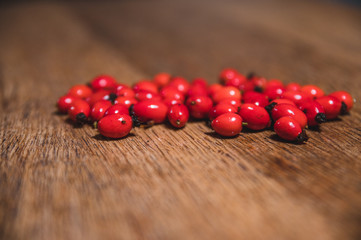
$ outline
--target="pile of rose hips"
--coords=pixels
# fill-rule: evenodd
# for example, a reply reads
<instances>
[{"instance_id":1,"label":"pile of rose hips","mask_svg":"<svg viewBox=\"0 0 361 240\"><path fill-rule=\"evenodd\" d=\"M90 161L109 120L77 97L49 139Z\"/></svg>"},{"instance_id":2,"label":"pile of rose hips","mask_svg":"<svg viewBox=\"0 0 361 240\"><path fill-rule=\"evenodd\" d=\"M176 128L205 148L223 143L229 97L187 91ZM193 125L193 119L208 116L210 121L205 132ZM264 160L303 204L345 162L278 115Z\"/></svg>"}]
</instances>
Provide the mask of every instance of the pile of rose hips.
<instances>
[{"instance_id":1,"label":"pile of rose hips","mask_svg":"<svg viewBox=\"0 0 361 240\"><path fill-rule=\"evenodd\" d=\"M167 73L160 73L154 76L153 80L143 80L138 82L131 87L125 84L119 83L111 76L103 75L96 77L87 85L74 85L65 96L60 97L57 104L60 113L67 113L74 124L95 123L101 135L111 138L121 138L127 136L133 127L147 127L167 121L175 128L181 128L185 126L190 116L194 119L207 120L218 135L230 137L238 135L244 126L249 129L259 131L272 127L278 136L285 140L301 143L308 139L304 129L308 127L316 127L320 124L336 118L341 114L348 113L353 106L354 100L348 92L338 91L325 95L323 90L314 85L308 85L302 86L296 83L291 83L284 85L279 79L267 79L251 74L246 77L235 70L229 68L223 70L220 74L220 83L208 85L207 81L201 78L196 78L190 83L184 78L178 76L174 77Z\"/></svg>"}]
</instances>

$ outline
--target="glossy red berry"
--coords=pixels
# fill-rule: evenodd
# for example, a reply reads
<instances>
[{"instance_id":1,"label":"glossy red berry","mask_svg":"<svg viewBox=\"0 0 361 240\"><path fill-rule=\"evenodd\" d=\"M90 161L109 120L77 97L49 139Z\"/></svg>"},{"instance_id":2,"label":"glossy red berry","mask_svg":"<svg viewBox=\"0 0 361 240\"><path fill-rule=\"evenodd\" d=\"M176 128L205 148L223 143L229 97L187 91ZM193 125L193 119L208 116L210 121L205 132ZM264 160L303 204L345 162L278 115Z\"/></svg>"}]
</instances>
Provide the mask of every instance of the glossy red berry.
<instances>
[{"instance_id":1,"label":"glossy red berry","mask_svg":"<svg viewBox=\"0 0 361 240\"><path fill-rule=\"evenodd\" d=\"M299 105L299 109L304 112L307 118L308 126L316 126L322 123L326 122L326 117L325 112L323 108L318 102L314 101L309 101L307 102L302 103Z\"/></svg>"},{"instance_id":2,"label":"glossy red berry","mask_svg":"<svg viewBox=\"0 0 361 240\"><path fill-rule=\"evenodd\" d=\"M284 87L282 86L269 86L271 87L266 87L265 92L264 90L264 94L268 97L268 99L272 100L277 99L281 97L285 91Z\"/></svg>"},{"instance_id":3,"label":"glossy red berry","mask_svg":"<svg viewBox=\"0 0 361 240\"><path fill-rule=\"evenodd\" d=\"M195 96L193 97L189 97L186 102L186 105L188 108L191 116L197 119L203 119L208 117L209 112L211 109L213 105L212 99L206 96Z\"/></svg>"},{"instance_id":4,"label":"glossy red berry","mask_svg":"<svg viewBox=\"0 0 361 240\"><path fill-rule=\"evenodd\" d=\"M135 98L139 101L151 100L152 99L157 100L161 100L162 98L159 94L151 92L144 90L140 90L135 94Z\"/></svg>"},{"instance_id":5,"label":"glossy red berry","mask_svg":"<svg viewBox=\"0 0 361 240\"><path fill-rule=\"evenodd\" d=\"M154 82L147 80L143 80L138 82L133 86L133 90L136 92L143 90L154 93L158 93L158 87Z\"/></svg>"},{"instance_id":6,"label":"glossy red berry","mask_svg":"<svg viewBox=\"0 0 361 240\"><path fill-rule=\"evenodd\" d=\"M253 82L248 80L249 81L246 81L243 85L242 83L239 87L239 90L243 93L245 93L251 91L255 91L256 88Z\"/></svg>"},{"instance_id":7,"label":"glossy red berry","mask_svg":"<svg viewBox=\"0 0 361 240\"><path fill-rule=\"evenodd\" d=\"M107 109L106 110L104 116L107 116L115 114L125 114L129 115L129 111L127 107L121 104L116 104L111 106Z\"/></svg>"},{"instance_id":8,"label":"glossy red berry","mask_svg":"<svg viewBox=\"0 0 361 240\"><path fill-rule=\"evenodd\" d=\"M173 99L177 99L183 102L184 100L184 94L174 87L170 86L164 86L160 91L160 96L164 99L168 99L172 98Z\"/></svg>"},{"instance_id":9,"label":"glossy red berry","mask_svg":"<svg viewBox=\"0 0 361 240\"><path fill-rule=\"evenodd\" d=\"M201 85L192 85L189 90L187 95L190 97L193 96L208 96L208 93L207 88Z\"/></svg>"},{"instance_id":10,"label":"glossy red berry","mask_svg":"<svg viewBox=\"0 0 361 240\"><path fill-rule=\"evenodd\" d=\"M125 106L129 109L131 105L136 104L138 102L135 98L131 97L119 97L115 99L114 104L120 104Z\"/></svg>"},{"instance_id":11,"label":"glossy red berry","mask_svg":"<svg viewBox=\"0 0 361 240\"><path fill-rule=\"evenodd\" d=\"M329 120L337 118L340 113L341 113L342 103L336 98L332 96L324 96L317 99L316 100L324 109L326 116L327 119Z\"/></svg>"},{"instance_id":12,"label":"glossy red berry","mask_svg":"<svg viewBox=\"0 0 361 240\"><path fill-rule=\"evenodd\" d=\"M241 100L241 92L236 87L230 86L227 86L223 87L217 91L211 96L213 100L215 103L219 103L221 101L225 99L230 98Z\"/></svg>"},{"instance_id":13,"label":"glossy red berry","mask_svg":"<svg viewBox=\"0 0 361 240\"><path fill-rule=\"evenodd\" d=\"M274 121L276 121L280 118L286 116L288 116L294 118L300 125L302 129L306 127L307 123L307 118L305 114L300 110L296 107L292 105L288 104L278 104L272 109L271 114L271 116Z\"/></svg>"},{"instance_id":14,"label":"glossy red berry","mask_svg":"<svg viewBox=\"0 0 361 240\"><path fill-rule=\"evenodd\" d=\"M181 128L185 126L188 121L189 117L189 112L187 107L183 104L177 104L170 106L169 109L167 116L168 116L168 119L172 126L176 127L177 128Z\"/></svg>"},{"instance_id":15,"label":"glossy red berry","mask_svg":"<svg viewBox=\"0 0 361 240\"><path fill-rule=\"evenodd\" d=\"M122 89L127 88L127 89L131 89L128 85L120 83L117 83L115 88L115 92L117 96L119 96L122 90Z\"/></svg>"},{"instance_id":16,"label":"glossy red berry","mask_svg":"<svg viewBox=\"0 0 361 240\"><path fill-rule=\"evenodd\" d=\"M286 85L286 91L300 91L301 87L301 85L297 83L292 82Z\"/></svg>"},{"instance_id":17,"label":"glossy red berry","mask_svg":"<svg viewBox=\"0 0 361 240\"><path fill-rule=\"evenodd\" d=\"M103 119L106 110L111 106L112 106L111 102L107 100L101 100L94 104L91 110L90 116L93 121L99 121L102 117Z\"/></svg>"},{"instance_id":18,"label":"glossy red berry","mask_svg":"<svg viewBox=\"0 0 361 240\"><path fill-rule=\"evenodd\" d=\"M288 116L285 116L280 118L276 121L274 125L274 129L277 135L283 139L287 140L288 141L293 141L298 143L302 143L308 140L308 135L307 137L306 133L297 121L293 118Z\"/></svg>"},{"instance_id":19,"label":"glossy red berry","mask_svg":"<svg viewBox=\"0 0 361 240\"><path fill-rule=\"evenodd\" d=\"M172 76L168 73L161 72L163 73L159 73L154 76L153 81L159 88L166 86L170 81L171 77Z\"/></svg>"},{"instance_id":20,"label":"glossy red berry","mask_svg":"<svg viewBox=\"0 0 361 240\"><path fill-rule=\"evenodd\" d=\"M181 101L177 99L169 98L165 98L167 99L163 99L163 103L169 107L176 104L183 104L183 101Z\"/></svg>"},{"instance_id":21,"label":"glossy red berry","mask_svg":"<svg viewBox=\"0 0 361 240\"><path fill-rule=\"evenodd\" d=\"M114 114L102 118L98 123L98 129L101 135L102 135L109 138L113 138L115 139L124 137L128 135L132 128L132 119L129 115L123 114Z\"/></svg>"},{"instance_id":22,"label":"glossy red berry","mask_svg":"<svg viewBox=\"0 0 361 240\"><path fill-rule=\"evenodd\" d=\"M188 91L190 87L190 83L184 78L179 76L175 77L173 77L168 85L175 88L179 91L184 95L187 94Z\"/></svg>"},{"instance_id":23,"label":"glossy red berry","mask_svg":"<svg viewBox=\"0 0 361 240\"><path fill-rule=\"evenodd\" d=\"M87 122L88 118L90 114L90 108L89 104L85 101L81 99L76 99L71 105L71 106L68 111L68 114L70 118L73 122L82 124Z\"/></svg>"},{"instance_id":24,"label":"glossy red berry","mask_svg":"<svg viewBox=\"0 0 361 240\"><path fill-rule=\"evenodd\" d=\"M253 91L247 91L249 92L245 92L243 96L243 102L245 103L249 103L254 104L258 106L263 107L267 106L269 102L268 98L265 94Z\"/></svg>"},{"instance_id":25,"label":"glossy red berry","mask_svg":"<svg viewBox=\"0 0 361 240\"><path fill-rule=\"evenodd\" d=\"M165 105L162 101L156 100L145 100L147 101L142 101L135 104L134 105L132 111L131 109L131 114L136 117L138 122L143 123L163 123L167 115L168 109L167 105Z\"/></svg>"},{"instance_id":26,"label":"glossy red berry","mask_svg":"<svg viewBox=\"0 0 361 240\"><path fill-rule=\"evenodd\" d=\"M270 88L277 88L275 87L285 89L283 82L278 79L270 79L272 80L268 80L265 85L265 89Z\"/></svg>"},{"instance_id":27,"label":"glossy red berry","mask_svg":"<svg viewBox=\"0 0 361 240\"><path fill-rule=\"evenodd\" d=\"M227 80L225 83L226 86L232 86L237 88L238 90L241 85L245 84L246 80L247 81L246 77L240 74L236 74L233 78Z\"/></svg>"},{"instance_id":28,"label":"glossy red berry","mask_svg":"<svg viewBox=\"0 0 361 240\"><path fill-rule=\"evenodd\" d=\"M89 97L92 93L92 89L86 85L74 85L73 88L72 86L68 92L69 97L70 96L77 97L83 99L85 99Z\"/></svg>"},{"instance_id":29,"label":"glossy red berry","mask_svg":"<svg viewBox=\"0 0 361 240\"><path fill-rule=\"evenodd\" d=\"M210 110L209 115L209 119L212 120L219 116L225 113L236 113L238 112L237 108L229 104L225 103L219 103Z\"/></svg>"},{"instance_id":30,"label":"glossy red berry","mask_svg":"<svg viewBox=\"0 0 361 240\"><path fill-rule=\"evenodd\" d=\"M228 80L234 78L238 73L235 69L229 68L225 68L227 69L223 69L220 74L219 78L221 83L225 84Z\"/></svg>"},{"instance_id":31,"label":"glossy red berry","mask_svg":"<svg viewBox=\"0 0 361 240\"><path fill-rule=\"evenodd\" d=\"M270 104L274 103L279 104L290 104L296 106L296 105L293 101L286 99L275 99L271 101Z\"/></svg>"},{"instance_id":32,"label":"glossy red berry","mask_svg":"<svg viewBox=\"0 0 361 240\"><path fill-rule=\"evenodd\" d=\"M109 91L105 90L100 90L94 93L86 99L90 106L91 107L97 102L101 100L113 100L113 95L117 96Z\"/></svg>"},{"instance_id":33,"label":"glossy red berry","mask_svg":"<svg viewBox=\"0 0 361 240\"><path fill-rule=\"evenodd\" d=\"M206 80L202 78L196 78L192 80L191 85L192 86L201 86L207 89L208 84Z\"/></svg>"},{"instance_id":34,"label":"glossy red berry","mask_svg":"<svg viewBox=\"0 0 361 240\"><path fill-rule=\"evenodd\" d=\"M312 99L315 99L324 96L324 91L320 88L314 85L306 85L302 87L301 87L300 91L305 93L306 94Z\"/></svg>"},{"instance_id":35,"label":"glossy red berry","mask_svg":"<svg viewBox=\"0 0 361 240\"><path fill-rule=\"evenodd\" d=\"M241 106L242 105L240 100L232 98L229 98L221 100L218 104L229 104L235 107L237 110L238 111Z\"/></svg>"},{"instance_id":36,"label":"glossy red berry","mask_svg":"<svg viewBox=\"0 0 361 240\"><path fill-rule=\"evenodd\" d=\"M303 92L299 91L285 91L281 97L282 98L287 99L292 101L297 105L301 104L300 103L313 100L311 96Z\"/></svg>"},{"instance_id":37,"label":"glossy red berry","mask_svg":"<svg viewBox=\"0 0 361 240\"><path fill-rule=\"evenodd\" d=\"M269 115L265 108L252 104L243 104L240 109L239 114L242 118L245 123L247 123L246 127L253 130L261 130L266 128L270 126L271 124L270 116Z\"/></svg>"},{"instance_id":38,"label":"glossy red berry","mask_svg":"<svg viewBox=\"0 0 361 240\"><path fill-rule=\"evenodd\" d=\"M340 102L341 100L342 105L346 105L342 107L342 109L341 113L343 114L350 111L352 108L355 101L355 100L351 95L351 94L345 91L337 91L330 94L328 95L337 98Z\"/></svg>"},{"instance_id":39,"label":"glossy red berry","mask_svg":"<svg viewBox=\"0 0 361 240\"><path fill-rule=\"evenodd\" d=\"M100 75L93 79L90 84L93 90L97 91L102 89L107 90L113 91L117 86L116 80L112 77L108 75Z\"/></svg>"},{"instance_id":40,"label":"glossy red berry","mask_svg":"<svg viewBox=\"0 0 361 240\"><path fill-rule=\"evenodd\" d=\"M220 84L216 83L217 84L212 84L208 87L207 92L208 90L208 95L211 96L216 92L224 87Z\"/></svg>"},{"instance_id":41,"label":"glossy red berry","mask_svg":"<svg viewBox=\"0 0 361 240\"><path fill-rule=\"evenodd\" d=\"M135 97L135 93L134 90L128 87L124 87L120 89L119 88L117 89L116 94L119 97ZM139 90L142 91L146 91L144 90Z\"/></svg>"},{"instance_id":42,"label":"glossy red berry","mask_svg":"<svg viewBox=\"0 0 361 240\"><path fill-rule=\"evenodd\" d=\"M252 90L259 92L263 92L264 88L265 89L267 82L267 80L263 77L254 76L253 78L252 76L251 82L253 83L254 87L254 89Z\"/></svg>"},{"instance_id":43,"label":"glossy red berry","mask_svg":"<svg viewBox=\"0 0 361 240\"><path fill-rule=\"evenodd\" d=\"M79 98L67 95L63 96L58 99L57 105L59 112L64 114L67 113L72 104L74 100L79 99Z\"/></svg>"},{"instance_id":44,"label":"glossy red berry","mask_svg":"<svg viewBox=\"0 0 361 240\"><path fill-rule=\"evenodd\" d=\"M219 135L229 137L235 136L239 134L241 132L242 128L242 119L238 114L232 113L226 113L219 116L212 121L211 125L212 127Z\"/></svg>"}]
</instances>

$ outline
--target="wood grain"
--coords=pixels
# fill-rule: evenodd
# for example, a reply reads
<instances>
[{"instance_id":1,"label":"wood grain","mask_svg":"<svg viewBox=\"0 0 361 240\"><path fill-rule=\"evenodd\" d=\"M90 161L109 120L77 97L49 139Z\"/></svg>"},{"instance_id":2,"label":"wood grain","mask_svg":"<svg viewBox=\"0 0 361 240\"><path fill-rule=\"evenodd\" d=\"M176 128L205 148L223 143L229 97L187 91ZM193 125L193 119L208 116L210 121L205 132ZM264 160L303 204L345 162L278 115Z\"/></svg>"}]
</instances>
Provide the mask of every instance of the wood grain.
<instances>
[{"instance_id":1,"label":"wood grain","mask_svg":"<svg viewBox=\"0 0 361 240\"><path fill-rule=\"evenodd\" d=\"M255 71L269 78L279 78L286 82L316 83L327 92L343 89L351 92L357 99L361 99L361 46L360 11L347 6L324 2L292 1L253 2L233 1L154 1L61 2L45 2L9 4L0 8L0 119L1 151L0 174L0 239L361 239L361 108L357 103L351 114L323 125L320 132L309 131L310 141L301 146L278 141L271 131L253 133L246 132L235 138L225 139L218 137L202 122L190 122L183 130L175 131L162 124L148 129L134 129L133 134L123 140L107 141L99 137L96 131L89 126L75 128L66 122L66 117L55 115L54 103L73 84L86 82L99 73L113 74L119 81L130 84L161 71L166 71L189 78L204 76L211 82L216 82L218 73L223 67L234 67L245 73Z\"/></svg>"}]
</instances>

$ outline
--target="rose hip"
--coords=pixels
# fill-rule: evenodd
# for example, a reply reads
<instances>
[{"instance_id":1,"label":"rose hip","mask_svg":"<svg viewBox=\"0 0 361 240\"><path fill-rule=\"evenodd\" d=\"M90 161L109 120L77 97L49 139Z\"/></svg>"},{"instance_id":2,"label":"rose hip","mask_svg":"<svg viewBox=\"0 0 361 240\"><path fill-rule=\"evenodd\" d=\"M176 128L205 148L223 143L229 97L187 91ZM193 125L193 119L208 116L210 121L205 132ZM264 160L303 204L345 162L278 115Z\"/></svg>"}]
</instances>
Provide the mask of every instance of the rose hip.
<instances>
[{"instance_id":1,"label":"rose hip","mask_svg":"<svg viewBox=\"0 0 361 240\"><path fill-rule=\"evenodd\" d=\"M90 108L89 104L85 101L81 99L76 99L76 100L72 102L71 106L68 111L68 114L70 118L73 122L83 124L87 122L90 112Z\"/></svg>"},{"instance_id":2,"label":"rose hip","mask_svg":"<svg viewBox=\"0 0 361 240\"><path fill-rule=\"evenodd\" d=\"M249 91L245 93L244 92L243 98L243 102L245 103L249 103L254 104L258 106L264 107L268 105L269 101L268 102L268 98L265 94L253 91Z\"/></svg>"},{"instance_id":3,"label":"rose hip","mask_svg":"<svg viewBox=\"0 0 361 240\"><path fill-rule=\"evenodd\" d=\"M104 116L107 116L115 114L125 114L129 115L129 111L127 107L121 104L116 104L112 106L111 106L107 109L106 110L104 114Z\"/></svg>"},{"instance_id":4,"label":"rose hip","mask_svg":"<svg viewBox=\"0 0 361 240\"><path fill-rule=\"evenodd\" d=\"M93 121L99 121L102 117L103 119L106 110L111 106L112 106L111 102L107 100L101 100L94 104L91 110L90 116Z\"/></svg>"},{"instance_id":5,"label":"rose hip","mask_svg":"<svg viewBox=\"0 0 361 240\"><path fill-rule=\"evenodd\" d=\"M302 103L299 105L299 109L304 112L307 118L308 127L309 126L316 126L322 123L326 122L326 117L325 112L323 108L318 102L314 101L310 101Z\"/></svg>"},{"instance_id":6,"label":"rose hip","mask_svg":"<svg viewBox=\"0 0 361 240\"><path fill-rule=\"evenodd\" d=\"M329 120L337 118L340 113L341 113L342 103L336 98L332 96L324 96L317 99L316 100L324 109L326 116L327 120Z\"/></svg>"},{"instance_id":7,"label":"rose hip","mask_svg":"<svg viewBox=\"0 0 361 240\"><path fill-rule=\"evenodd\" d=\"M74 85L74 86L70 88L67 95L79 98L84 99L88 98L92 93L92 89L86 85Z\"/></svg>"},{"instance_id":8,"label":"rose hip","mask_svg":"<svg viewBox=\"0 0 361 240\"><path fill-rule=\"evenodd\" d=\"M57 105L59 112L64 114L67 113L72 104L74 100L79 99L79 98L67 95L63 96L58 99Z\"/></svg>"},{"instance_id":9,"label":"rose hip","mask_svg":"<svg viewBox=\"0 0 361 240\"><path fill-rule=\"evenodd\" d=\"M282 117L287 116L294 118L300 125L302 129L306 127L307 123L307 118L305 114L300 110L296 107L292 105L288 104L278 104L272 109L271 114L271 116L274 121L278 121L277 120Z\"/></svg>"},{"instance_id":10,"label":"rose hip","mask_svg":"<svg viewBox=\"0 0 361 240\"><path fill-rule=\"evenodd\" d=\"M342 104L343 105L341 113L343 114L349 112L353 106L355 100L351 95L351 94L345 91L337 91L330 94L329 95L329 96L337 98Z\"/></svg>"},{"instance_id":11,"label":"rose hip","mask_svg":"<svg viewBox=\"0 0 361 240\"><path fill-rule=\"evenodd\" d=\"M219 103L222 100L229 98L237 99L241 100L241 95L240 91L236 88L231 86L227 86L223 87L211 95L212 98L215 103Z\"/></svg>"},{"instance_id":12,"label":"rose hip","mask_svg":"<svg viewBox=\"0 0 361 240\"><path fill-rule=\"evenodd\" d=\"M209 115L209 119L212 120L221 115L225 113L238 113L237 108L229 104L225 103L219 103L210 110Z\"/></svg>"},{"instance_id":13,"label":"rose hip","mask_svg":"<svg viewBox=\"0 0 361 240\"><path fill-rule=\"evenodd\" d=\"M239 114L242 118L245 123L247 123L246 127L253 130L261 130L266 128L270 126L271 124L270 117L267 111L262 107L252 104L243 104L240 109Z\"/></svg>"},{"instance_id":14,"label":"rose hip","mask_svg":"<svg viewBox=\"0 0 361 240\"><path fill-rule=\"evenodd\" d=\"M212 99L206 96L200 96L198 97L189 97L186 102L186 105L188 108L191 116L197 119L203 119L207 117L208 117L209 112L211 109L213 105Z\"/></svg>"},{"instance_id":15,"label":"rose hip","mask_svg":"<svg viewBox=\"0 0 361 240\"><path fill-rule=\"evenodd\" d=\"M112 77L108 75L100 75L93 79L90 84L93 90L97 91L102 89L104 90L108 90L112 91L116 88L117 84L115 79Z\"/></svg>"},{"instance_id":16,"label":"rose hip","mask_svg":"<svg viewBox=\"0 0 361 240\"><path fill-rule=\"evenodd\" d=\"M274 129L277 135L283 139L290 141L294 141L298 143L302 143L308 140L308 137L306 133L297 121L293 118L288 116L285 116L280 118L276 121L274 125Z\"/></svg>"},{"instance_id":17,"label":"rose hip","mask_svg":"<svg viewBox=\"0 0 361 240\"><path fill-rule=\"evenodd\" d=\"M235 136L239 134L241 132L242 128L242 119L238 114L232 113L226 113L219 116L212 121L211 125L212 127L219 135L229 137Z\"/></svg>"},{"instance_id":18,"label":"rose hip","mask_svg":"<svg viewBox=\"0 0 361 240\"><path fill-rule=\"evenodd\" d=\"M140 123L145 123L149 124L154 123L163 123L167 115L168 109L168 108L162 101L156 100L145 100L147 101L142 101L135 104L134 105L132 110L131 111L131 115L135 117Z\"/></svg>"},{"instance_id":19,"label":"rose hip","mask_svg":"<svg viewBox=\"0 0 361 240\"><path fill-rule=\"evenodd\" d=\"M102 118L98 123L98 129L101 135L102 135L109 138L115 138L115 139L124 137L128 135L132 128L132 120L130 116L125 114L114 114Z\"/></svg>"},{"instance_id":20,"label":"rose hip","mask_svg":"<svg viewBox=\"0 0 361 240\"><path fill-rule=\"evenodd\" d=\"M172 126L176 127L177 128L181 128L185 126L188 121L189 117L189 112L187 107L183 104L175 104L170 107L167 115L168 117L168 119Z\"/></svg>"}]
</instances>

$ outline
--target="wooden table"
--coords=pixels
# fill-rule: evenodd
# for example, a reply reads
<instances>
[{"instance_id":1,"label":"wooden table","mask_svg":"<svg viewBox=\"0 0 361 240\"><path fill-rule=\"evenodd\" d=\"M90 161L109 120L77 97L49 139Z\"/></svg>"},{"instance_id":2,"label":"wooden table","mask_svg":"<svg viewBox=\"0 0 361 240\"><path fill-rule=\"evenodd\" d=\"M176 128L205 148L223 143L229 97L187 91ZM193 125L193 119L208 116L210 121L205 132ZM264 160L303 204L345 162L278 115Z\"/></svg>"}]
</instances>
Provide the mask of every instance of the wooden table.
<instances>
[{"instance_id":1,"label":"wooden table","mask_svg":"<svg viewBox=\"0 0 361 240\"><path fill-rule=\"evenodd\" d=\"M107 141L97 137L97 131L89 126L74 128L66 122L66 117L55 115L55 101L74 84L87 82L96 75L102 73L113 75L121 82L131 84L143 78L150 78L160 70L191 78L201 76L215 83L221 68L233 67L244 73L254 71L268 78L278 78L287 83L293 81L303 84L316 83L327 92L343 89L351 92L357 99L361 99L361 11L350 6L322 1L268 1L253 3L249 1L154 1L39 2L2 5L0 9L0 132L1 136L0 191L0 236L5 239L246 239L361 239L361 106L356 104L351 114L323 125L320 132L309 131L310 141L303 145L296 145L275 140L271 131L253 133L245 132L236 138L226 139L218 137L202 122L190 122L183 130L175 131L161 124L148 129L134 129L133 134L123 140Z\"/></svg>"}]
</instances>

